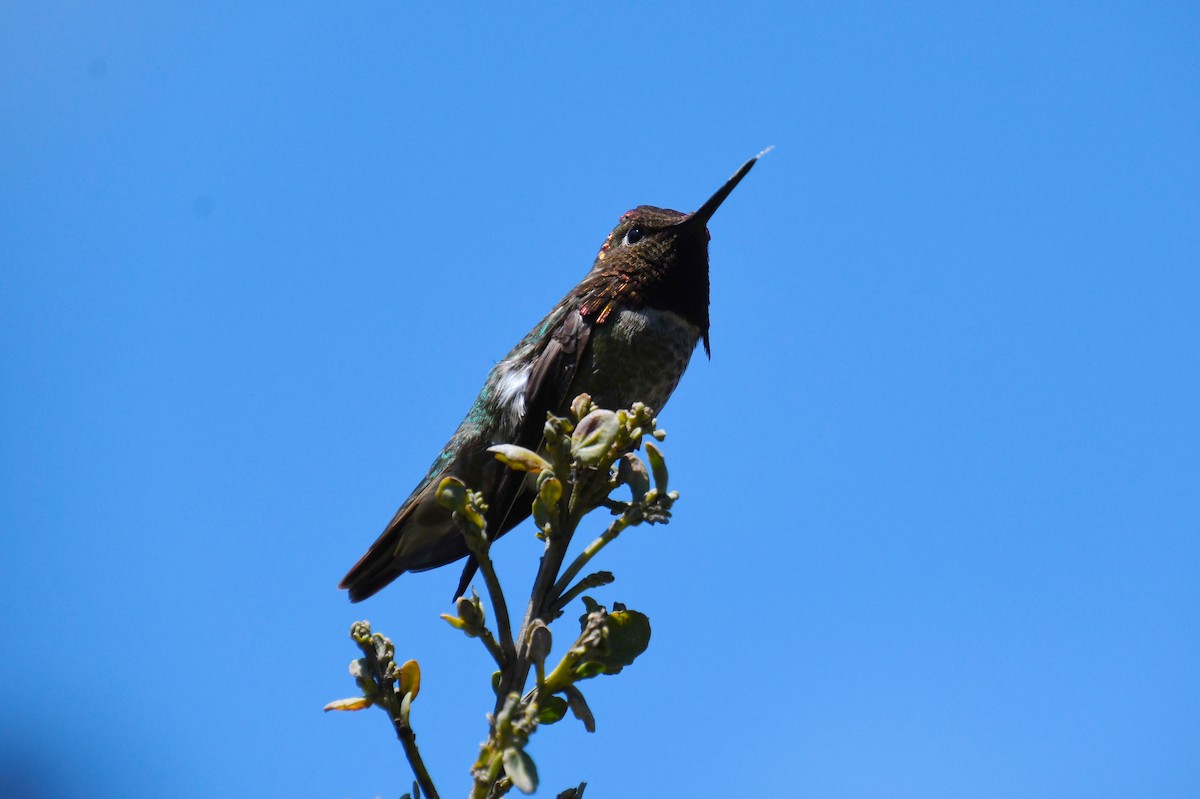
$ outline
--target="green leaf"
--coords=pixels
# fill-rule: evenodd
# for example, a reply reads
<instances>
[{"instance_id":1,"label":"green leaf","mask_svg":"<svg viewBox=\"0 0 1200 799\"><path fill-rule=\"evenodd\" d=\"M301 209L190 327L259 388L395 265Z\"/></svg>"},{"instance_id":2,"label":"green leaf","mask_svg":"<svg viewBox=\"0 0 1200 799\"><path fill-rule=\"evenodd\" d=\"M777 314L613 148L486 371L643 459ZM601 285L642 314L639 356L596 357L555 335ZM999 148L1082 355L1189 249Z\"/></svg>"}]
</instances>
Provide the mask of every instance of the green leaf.
<instances>
[{"instance_id":1,"label":"green leaf","mask_svg":"<svg viewBox=\"0 0 1200 799\"><path fill-rule=\"evenodd\" d=\"M555 477L552 473L548 471L539 476L538 485L539 497L547 507L554 507L560 500L563 494L563 486L560 480Z\"/></svg>"},{"instance_id":2,"label":"green leaf","mask_svg":"<svg viewBox=\"0 0 1200 799\"><path fill-rule=\"evenodd\" d=\"M531 794L536 790L538 783L537 771L532 758L524 751L515 747L510 747L504 750L503 763L505 771L515 787L527 794Z\"/></svg>"},{"instance_id":3,"label":"green leaf","mask_svg":"<svg viewBox=\"0 0 1200 799\"><path fill-rule=\"evenodd\" d=\"M573 686L568 686L564 692L566 695L569 706L572 712L584 725L587 732L591 733L595 733L595 722L594 717L581 691L577 688Z\"/></svg>"},{"instance_id":4,"label":"green leaf","mask_svg":"<svg viewBox=\"0 0 1200 799\"><path fill-rule=\"evenodd\" d=\"M640 502L650 489L650 476L645 465L642 460L632 453L625 453L618 462L618 478L620 482L630 486L633 502Z\"/></svg>"},{"instance_id":5,"label":"green leaf","mask_svg":"<svg viewBox=\"0 0 1200 799\"><path fill-rule=\"evenodd\" d=\"M577 679L589 679L602 674L607 673L607 668L605 663L596 660L592 660L578 664L573 671Z\"/></svg>"},{"instance_id":6,"label":"green leaf","mask_svg":"<svg viewBox=\"0 0 1200 799\"><path fill-rule=\"evenodd\" d=\"M466 630L466 623L461 618L444 613L439 616L457 630Z\"/></svg>"},{"instance_id":7,"label":"green leaf","mask_svg":"<svg viewBox=\"0 0 1200 799\"><path fill-rule=\"evenodd\" d=\"M539 529L538 538L542 538L551 531L551 517L547 508L540 496L535 498L532 504L532 511L535 523Z\"/></svg>"},{"instance_id":8,"label":"green leaf","mask_svg":"<svg viewBox=\"0 0 1200 799\"><path fill-rule=\"evenodd\" d=\"M400 669L400 694L411 694L413 700L416 698L420 689L421 675L418 661L410 659L403 664Z\"/></svg>"},{"instance_id":9,"label":"green leaf","mask_svg":"<svg viewBox=\"0 0 1200 799\"><path fill-rule=\"evenodd\" d=\"M464 483L460 480L451 476L443 479L438 487L436 497L440 505L447 510L454 511L465 508L467 501L467 490Z\"/></svg>"},{"instance_id":10,"label":"green leaf","mask_svg":"<svg viewBox=\"0 0 1200 799\"><path fill-rule=\"evenodd\" d=\"M325 711L357 711L369 707L373 704L372 700L366 697L352 697L331 702L322 708ZM564 709L566 705L565 700L563 700Z\"/></svg>"},{"instance_id":11,"label":"green leaf","mask_svg":"<svg viewBox=\"0 0 1200 799\"><path fill-rule=\"evenodd\" d=\"M665 493L668 486L668 472L664 457L659 449L652 443L646 441L645 448L654 478L655 485L660 493Z\"/></svg>"},{"instance_id":12,"label":"green leaf","mask_svg":"<svg viewBox=\"0 0 1200 799\"><path fill-rule=\"evenodd\" d=\"M616 413L603 409L596 409L587 414L572 433L571 448L573 458L584 467L598 466L608 455L621 430L621 424Z\"/></svg>"},{"instance_id":13,"label":"green leaf","mask_svg":"<svg viewBox=\"0 0 1200 799\"><path fill-rule=\"evenodd\" d=\"M572 401L571 408L572 417L576 420L580 420L596 407L592 402L590 396L586 393L581 393Z\"/></svg>"},{"instance_id":14,"label":"green leaf","mask_svg":"<svg viewBox=\"0 0 1200 799\"><path fill-rule=\"evenodd\" d=\"M617 674L624 666L629 665L648 648L651 634L650 622L647 616L637 611L620 608L614 608L605 621L607 632L607 653L604 660L606 674Z\"/></svg>"},{"instance_id":15,"label":"green leaf","mask_svg":"<svg viewBox=\"0 0 1200 799\"><path fill-rule=\"evenodd\" d=\"M413 693L406 693L401 701L400 708L400 717L404 724L408 726L408 721L411 710L411 704L413 697Z\"/></svg>"},{"instance_id":16,"label":"green leaf","mask_svg":"<svg viewBox=\"0 0 1200 799\"><path fill-rule=\"evenodd\" d=\"M556 696L551 696L539 701L539 706L538 719L539 723L548 725L555 723L564 717L568 709L568 702L564 698Z\"/></svg>"},{"instance_id":17,"label":"green leaf","mask_svg":"<svg viewBox=\"0 0 1200 799\"><path fill-rule=\"evenodd\" d=\"M551 465L534 451L518 446L510 444L500 444L488 448L488 452L493 452L498 460L513 470L534 473L538 473L551 469Z\"/></svg>"}]
</instances>

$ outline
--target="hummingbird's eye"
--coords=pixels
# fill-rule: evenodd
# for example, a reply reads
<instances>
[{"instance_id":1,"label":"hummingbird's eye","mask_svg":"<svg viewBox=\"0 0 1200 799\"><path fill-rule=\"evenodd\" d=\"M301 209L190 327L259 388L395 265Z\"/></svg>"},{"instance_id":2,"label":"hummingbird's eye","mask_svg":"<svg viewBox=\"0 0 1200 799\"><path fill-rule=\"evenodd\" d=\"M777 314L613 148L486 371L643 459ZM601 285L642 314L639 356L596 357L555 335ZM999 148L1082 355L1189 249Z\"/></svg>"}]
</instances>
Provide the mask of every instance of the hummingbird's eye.
<instances>
[{"instance_id":1,"label":"hummingbird's eye","mask_svg":"<svg viewBox=\"0 0 1200 799\"><path fill-rule=\"evenodd\" d=\"M642 228L636 226L631 228L625 235L622 243L625 245L634 245L644 237L644 232Z\"/></svg>"}]
</instances>

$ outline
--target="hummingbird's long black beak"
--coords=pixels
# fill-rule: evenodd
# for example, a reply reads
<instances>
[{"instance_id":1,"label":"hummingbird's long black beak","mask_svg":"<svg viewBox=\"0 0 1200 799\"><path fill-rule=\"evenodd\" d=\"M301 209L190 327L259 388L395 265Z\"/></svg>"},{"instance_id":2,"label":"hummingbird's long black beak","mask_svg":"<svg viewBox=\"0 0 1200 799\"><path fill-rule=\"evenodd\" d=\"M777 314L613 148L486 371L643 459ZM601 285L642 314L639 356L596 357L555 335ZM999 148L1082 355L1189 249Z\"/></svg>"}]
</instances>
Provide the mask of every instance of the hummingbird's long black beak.
<instances>
[{"instance_id":1,"label":"hummingbird's long black beak","mask_svg":"<svg viewBox=\"0 0 1200 799\"><path fill-rule=\"evenodd\" d=\"M762 156L774 148L768 147L742 165L732 177L698 209L687 217L686 222L691 223L695 221L705 225L717 209Z\"/></svg>"}]
</instances>

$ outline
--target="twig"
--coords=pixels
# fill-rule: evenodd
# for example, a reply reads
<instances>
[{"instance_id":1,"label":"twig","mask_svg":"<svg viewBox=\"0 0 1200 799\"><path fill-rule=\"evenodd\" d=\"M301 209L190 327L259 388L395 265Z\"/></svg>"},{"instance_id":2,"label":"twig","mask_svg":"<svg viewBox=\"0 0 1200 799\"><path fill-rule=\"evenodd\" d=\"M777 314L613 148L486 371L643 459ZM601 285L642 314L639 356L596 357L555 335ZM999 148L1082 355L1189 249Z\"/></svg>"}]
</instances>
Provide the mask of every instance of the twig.
<instances>
[{"instance_id":1,"label":"twig","mask_svg":"<svg viewBox=\"0 0 1200 799\"><path fill-rule=\"evenodd\" d=\"M504 668L506 661L506 656L502 649L490 631L486 627L480 632L479 637L485 647L492 656L499 668Z\"/></svg>"},{"instance_id":2,"label":"twig","mask_svg":"<svg viewBox=\"0 0 1200 799\"><path fill-rule=\"evenodd\" d=\"M608 572L597 572L581 580L555 600L551 607L551 614L556 618L565 608L571 602L585 591L611 583L614 579L612 574Z\"/></svg>"},{"instance_id":3,"label":"twig","mask_svg":"<svg viewBox=\"0 0 1200 799\"><path fill-rule=\"evenodd\" d=\"M570 583L582 570L593 557L610 542L619 536L621 532L629 526L629 520L624 515L614 520L606 530L583 550L563 573L551 590L551 596L554 600L554 608L559 609L567 603L561 600Z\"/></svg>"},{"instance_id":4,"label":"twig","mask_svg":"<svg viewBox=\"0 0 1200 799\"><path fill-rule=\"evenodd\" d=\"M368 622L355 622L351 629L351 636L364 655L364 659L353 664L351 670L360 686L378 707L386 711L423 794L429 799L438 799L438 793L417 746L415 733L409 722L410 705L417 687L401 696L399 692L405 690L405 672L408 665L397 669L394 662L394 644L383 634L372 634ZM412 661L418 686L419 684L419 667ZM365 674L355 669L365 667Z\"/></svg>"},{"instance_id":5,"label":"twig","mask_svg":"<svg viewBox=\"0 0 1200 799\"><path fill-rule=\"evenodd\" d=\"M439 796L421 756L417 746L415 733L411 727L395 716L393 716L392 721L407 758L423 795L427 799L439 799Z\"/></svg>"},{"instance_id":6,"label":"twig","mask_svg":"<svg viewBox=\"0 0 1200 799\"><path fill-rule=\"evenodd\" d=\"M547 545L541 560L529 603L520 631L516 657L511 668L503 671L494 711L499 713L509 693L521 693L528 676L531 665L529 654L530 643L528 634L535 619L545 619L544 609L547 604L548 596L565 556L574 528L573 524L563 536L548 536Z\"/></svg>"},{"instance_id":7,"label":"twig","mask_svg":"<svg viewBox=\"0 0 1200 799\"><path fill-rule=\"evenodd\" d=\"M475 556L483 576L489 596L492 602L499 635L499 656L492 649L497 643L490 635L481 636L486 647L491 642L489 648L501 669L516 658L516 650L506 601L487 548L485 545Z\"/></svg>"}]
</instances>

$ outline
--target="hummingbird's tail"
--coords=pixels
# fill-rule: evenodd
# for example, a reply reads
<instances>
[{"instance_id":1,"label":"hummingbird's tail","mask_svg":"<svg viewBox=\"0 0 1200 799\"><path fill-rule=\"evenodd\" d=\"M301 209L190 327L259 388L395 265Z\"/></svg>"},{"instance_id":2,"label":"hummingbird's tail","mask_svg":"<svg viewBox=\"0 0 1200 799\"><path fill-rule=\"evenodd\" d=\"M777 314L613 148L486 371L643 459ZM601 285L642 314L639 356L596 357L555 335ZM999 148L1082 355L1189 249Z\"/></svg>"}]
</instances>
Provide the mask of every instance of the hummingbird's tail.
<instances>
[{"instance_id":1,"label":"hummingbird's tail","mask_svg":"<svg viewBox=\"0 0 1200 799\"><path fill-rule=\"evenodd\" d=\"M351 602L358 602L373 595L405 572L432 569L460 559L469 553L463 536L457 529L450 516L436 501L436 483L423 487L402 506L377 540L349 571L338 587L348 591Z\"/></svg>"},{"instance_id":2,"label":"hummingbird's tail","mask_svg":"<svg viewBox=\"0 0 1200 799\"><path fill-rule=\"evenodd\" d=\"M373 595L404 573L430 570L470 556L465 539L448 512L437 502L436 491L441 479L427 479L404 503L376 541L342 579L339 588L348 591L351 602L359 602ZM497 539L530 515L531 496L521 493L525 474L506 469L496 490L497 501L493 502L486 514L489 530L495 530L492 539ZM463 595L478 568L475 558L469 557L453 599Z\"/></svg>"}]
</instances>

